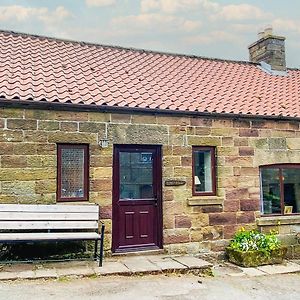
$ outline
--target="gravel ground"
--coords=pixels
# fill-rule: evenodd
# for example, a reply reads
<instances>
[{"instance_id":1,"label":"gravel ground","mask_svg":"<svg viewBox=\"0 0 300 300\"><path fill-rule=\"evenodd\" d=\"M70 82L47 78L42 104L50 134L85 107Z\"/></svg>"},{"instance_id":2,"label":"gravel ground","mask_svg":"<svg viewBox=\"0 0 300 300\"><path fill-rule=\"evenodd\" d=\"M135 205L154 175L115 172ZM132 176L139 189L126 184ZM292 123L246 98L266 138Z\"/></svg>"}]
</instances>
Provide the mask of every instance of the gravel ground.
<instances>
[{"instance_id":1,"label":"gravel ground","mask_svg":"<svg viewBox=\"0 0 300 300\"><path fill-rule=\"evenodd\" d=\"M169 300L167 299L178 300L199 299L204 300L208 299L237 300L259 299L268 300L300 300L300 274L275 275L252 277L225 277L203 278L191 275L157 275L137 277L111 277L93 278L25 281L5 282L0 282L0 299L26 300L39 299L45 300L60 299L84 300L101 299L109 300L122 299L137 299L141 300L156 299Z\"/></svg>"}]
</instances>

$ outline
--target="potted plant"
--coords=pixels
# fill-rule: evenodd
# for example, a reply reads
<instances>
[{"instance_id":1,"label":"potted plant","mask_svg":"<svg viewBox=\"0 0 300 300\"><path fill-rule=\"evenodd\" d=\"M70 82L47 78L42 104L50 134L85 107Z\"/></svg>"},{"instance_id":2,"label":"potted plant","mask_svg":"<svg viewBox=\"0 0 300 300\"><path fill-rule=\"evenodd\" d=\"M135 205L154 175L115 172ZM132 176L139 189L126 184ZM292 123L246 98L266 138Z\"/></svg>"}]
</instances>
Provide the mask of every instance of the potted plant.
<instances>
[{"instance_id":1,"label":"potted plant","mask_svg":"<svg viewBox=\"0 0 300 300\"><path fill-rule=\"evenodd\" d=\"M271 232L268 234L261 233L255 230L248 231L243 228L234 235L234 236L226 250L227 256L228 254L229 261L240 266L247 267L254 267L262 265L271 264L275 264L282 263L287 251L286 247L282 246L276 235L276 232Z\"/></svg>"}]
</instances>

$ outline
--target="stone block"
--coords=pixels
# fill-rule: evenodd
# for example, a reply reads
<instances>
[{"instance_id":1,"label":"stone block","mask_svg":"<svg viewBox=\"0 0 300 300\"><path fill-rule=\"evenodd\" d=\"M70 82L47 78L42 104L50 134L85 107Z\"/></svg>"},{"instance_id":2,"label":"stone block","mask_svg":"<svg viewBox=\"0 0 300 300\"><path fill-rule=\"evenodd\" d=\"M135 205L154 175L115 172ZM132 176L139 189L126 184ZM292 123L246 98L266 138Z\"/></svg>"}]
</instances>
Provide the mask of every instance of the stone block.
<instances>
[{"instance_id":1,"label":"stone block","mask_svg":"<svg viewBox=\"0 0 300 300\"><path fill-rule=\"evenodd\" d=\"M175 219L174 215L168 215L164 214L163 217L163 229L174 229L175 227Z\"/></svg>"},{"instance_id":2,"label":"stone block","mask_svg":"<svg viewBox=\"0 0 300 300\"><path fill-rule=\"evenodd\" d=\"M164 214L173 215L177 215L183 214L183 204L181 202L169 201L164 203Z\"/></svg>"},{"instance_id":3,"label":"stone block","mask_svg":"<svg viewBox=\"0 0 300 300\"><path fill-rule=\"evenodd\" d=\"M254 154L254 149L251 147L239 147L239 155L242 156L253 156Z\"/></svg>"},{"instance_id":4,"label":"stone block","mask_svg":"<svg viewBox=\"0 0 300 300\"><path fill-rule=\"evenodd\" d=\"M192 147L188 146L173 146L173 155L186 156L191 157L192 153Z\"/></svg>"},{"instance_id":5,"label":"stone block","mask_svg":"<svg viewBox=\"0 0 300 300\"><path fill-rule=\"evenodd\" d=\"M240 201L241 212L242 211L258 211L260 207L260 205L259 201L255 200L244 199Z\"/></svg>"},{"instance_id":6,"label":"stone block","mask_svg":"<svg viewBox=\"0 0 300 300\"><path fill-rule=\"evenodd\" d=\"M132 115L132 123L143 124L156 124L156 116L154 115L148 115L143 114L139 115Z\"/></svg>"},{"instance_id":7,"label":"stone block","mask_svg":"<svg viewBox=\"0 0 300 300\"><path fill-rule=\"evenodd\" d=\"M238 136L238 134L239 130L236 128L230 128L225 127L221 128L212 128L211 131L211 135L214 136L229 136L231 137Z\"/></svg>"},{"instance_id":8,"label":"stone block","mask_svg":"<svg viewBox=\"0 0 300 300\"><path fill-rule=\"evenodd\" d=\"M114 123L131 123L131 117L133 117L129 114L123 113L125 114L112 113L111 116L111 122Z\"/></svg>"},{"instance_id":9,"label":"stone block","mask_svg":"<svg viewBox=\"0 0 300 300\"><path fill-rule=\"evenodd\" d=\"M54 143L50 144L37 144L37 153L40 155L56 155L56 144Z\"/></svg>"},{"instance_id":10,"label":"stone block","mask_svg":"<svg viewBox=\"0 0 300 300\"><path fill-rule=\"evenodd\" d=\"M242 128L250 128L251 123L249 122L251 121L240 119L236 119L238 120L233 120L233 127Z\"/></svg>"},{"instance_id":11,"label":"stone block","mask_svg":"<svg viewBox=\"0 0 300 300\"><path fill-rule=\"evenodd\" d=\"M18 118L22 119L24 116L24 109L16 108L6 108L2 107L1 109L0 107L0 116L3 118Z\"/></svg>"},{"instance_id":12,"label":"stone block","mask_svg":"<svg viewBox=\"0 0 300 300\"><path fill-rule=\"evenodd\" d=\"M88 121L89 115L88 117L88 112L78 112L72 111L72 113L71 113L68 111L56 111L54 112L49 112L49 114L48 116L49 120L69 121Z\"/></svg>"},{"instance_id":13,"label":"stone block","mask_svg":"<svg viewBox=\"0 0 300 300\"><path fill-rule=\"evenodd\" d=\"M6 143L1 143L0 141L0 155L10 155L13 151L13 143L8 142Z\"/></svg>"},{"instance_id":14,"label":"stone block","mask_svg":"<svg viewBox=\"0 0 300 300\"><path fill-rule=\"evenodd\" d=\"M212 119L208 118L196 117L192 117L191 120L191 125L193 126L210 127L212 126Z\"/></svg>"},{"instance_id":15,"label":"stone block","mask_svg":"<svg viewBox=\"0 0 300 300\"><path fill-rule=\"evenodd\" d=\"M222 146L217 148L217 152L218 156L235 156L239 155L239 153L238 148L234 147L224 147Z\"/></svg>"},{"instance_id":16,"label":"stone block","mask_svg":"<svg viewBox=\"0 0 300 300\"><path fill-rule=\"evenodd\" d=\"M209 224L209 215L204 213L198 213L196 214L192 214L191 217L192 227L195 228L202 228L204 226L208 226Z\"/></svg>"},{"instance_id":17,"label":"stone block","mask_svg":"<svg viewBox=\"0 0 300 300\"><path fill-rule=\"evenodd\" d=\"M209 216L209 225L223 225L236 224L237 222L237 218L235 213L231 212L226 212L222 213L210 213Z\"/></svg>"},{"instance_id":18,"label":"stone block","mask_svg":"<svg viewBox=\"0 0 300 300\"><path fill-rule=\"evenodd\" d=\"M20 169L7 168L3 168L0 173L0 181L7 181L8 179L12 181L12 182L17 181L29 181L34 180L51 179L55 179L56 177L56 168L42 168L36 169L32 168Z\"/></svg>"},{"instance_id":19,"label":"stone block","mask_svg":"<svg viewBox=\"0 0 300 300\"><path fill-rule=\"evenodd\" d=\"M110 122L111 120L111 114L107 113L97 112L89 112L88 115L88 120L92 122Z\"/></svg>"},{"instance_id":20,"label":"stone block","mask_svg":"<svg viewBox=\"0 0 300 300\"><path fill-rule=\"evenodd\" d=\"M1 192L2 194L11 195L15 195L19 196L26 195L31 195L35 194L35 182L31 181L14 181L10 182L6 181L1 183Z\"/></svg>"},{"instance_id":21,"label":"stone block","mask_svg":"<svg viewBox=\"0 0 300 300\"><path fill-rule=\"evenodd\" d=\"M193 134L201 136L207 136L211 134L211 129L207 127L193 127L195 128L194 132L190 131L186 133L189 135L193 135Z\"/></svg>"},{"instance_id":22,"label":"stone block","mask_svg":"<svg viewBox=\"0 0 300 300\"><path fill-rule=\"evenodd\" d=\"M202 146L220 146L222 141L221 138L217 137L209 137L193 136L189 136L187 137L188 141L188 145L192 145L197 146L201 145Z\"/></svg>"},{"instance_id":23,"label":"stone block","mask_svg":"<svg viewBox=\"0 0 300 300\"><path fill-rule=\"evenodd\" d=\"M15 143L13 149L13 154L18 155L32 155L37 154L37 144L35 143Z\"/></svg>"},{"instance_id":24,"label":"stone block","mask_svg":"<svg viewBox=\"0 0 300 300\"><path fill-rule=\"evenodd\" d=\"M111 178L112 176L112 167L99 167L97 168L93 168L91 174L92 178L94 179L107 178Z\"/></svg>"},{"instance_id":25,"label":"stone block","mask_svg":"<svg viewBox=\"0 0 300 300\"><path fill-rule=\"evenodd\" d=\"M181 166L181 157L179 156L164 156L163 159L163 166L166 167L170 167Z\"/></svg>"},{"instance_id":26,"label":"stone block","mask_svg":"<svg viewBox=\"0 0 300 300\"><path fill-rule=\"evenodd\" d=\"M25 132L24 130L24 141L27 142L34 142L41 143L39 142L46 143L48 140L47 134L44 133L46 132L38 131L30 131L26 130Z\"/></svg>"},{"instance_id":27,"label":"stone block","mask_svg":"<svg viewBox=\"0 0 300 300\"><path fill-rule=\"evenodd\" d=\"M75 133L65 132L49 132L48 137L48 142L51 143L81 143L96 144L98 140L97 134L93 133L81 133L73 132Z\"/></svg>"},{"instance_id":28,"label":"stone block","mask_svg":"<svg viewBox=\"0 0 300 300\"><path fill-rule=\"evenodd\" d=\"M22 130L4 130L0 132L0 142L22 142L23 140L23 134Z\"/></svg>"},{"instance_id":29,"label":"stone block","mask_svg":"<svg viewBox=\"0 0 300 300\"><path fill-rule=\"evenodd\" d=\"M80 122L79 125L79 130L80 132L84 132L99 133L99 136L100 138L105 135L105 125L104 123L90 122Z\"/></svg>"},{"instance_id":30,"label":"stone block","mask_svg":"<svg viewBox=\"0 0 300 300\"><path fill-rule=\"evenodd\" d=\"M255 216L254 212L250 211L246 212L238 212L236 216L237 220L238 225L239 224L246 223L254 223L255 221Z\"/></svg>"},{"instance_id":31,"label":"stone block","mask_svg":"<svg viewBox=\"0 0 300 300\"><path fill-rule=\"evenodd\" d=\"M238 225L225 225L223 228L224 239L231 239L238 230L239 230L240 226Z\"/></svg>"},{"instance_id":32,"label":"stone block","mask_svg":"<svg viewBox=\"0 0 300 300\"><path fill-rule=\"evenodd\" d=\"M25 168L27 165L26 156L18 155L3 155L1 158L1 167L4 168Z\"/></svg>"},{"instance_id":33,"label":"stone block","mask_svg":"<svg viewBox=\"0 0 300 300\"><path fill-rule=\"evenodd\" d=\"M240 210L240 201L238 200L231 199L229 200L225 200L224 203L224 212L236 212Z\"/></svg>"},{"instance_id":34,"label":"stone block","mask_svg":"<svg viewBox=\"0 0 300 300\"><path fill-rule=\"evenodd\" d=\"M59 129L59 124L60 126L59 122L55 121L48 121L38 120L38 130L47 131L58 131Z\"/></svg>"},{"instance_id":35,"label":"stone block","mask_svg":"<svg viewBox=\"0 0 300 300\"><path fill-rule=\"evenodd\" d=\"M257 129L252 129L248 128L250 129L246 128L246 129L241 128L240 130L239 128L239 136L244 137L258 137L259 135L259 133Z\"/></svg>"},{"instance_id":36,"label":"stone block","mask_svg":"<svg viewBox=\"0 0 300 300\"><path fill-rule=\"evenodd\" d=\"M163 193L163 201L173 201L174 199L174 193L172 188L170 189L168 189L164 188Z\"/></svg>"},{"instance_id":37,"label":"stone block","mask_svg":"<svg viewBox=\"0 0 300 300\"><path fill-rule=\"evenodd\" d=\"M164 244L169 245L167 244L171 244L186 243L190 241L189 235L189 231L186 229L165 229L164 232L163 236L164 238Z\"/></svg>"},{"instance_id":38,"label":"stone block","mask_svg":"<svg viewBox=\"0 0 300 300\"><path fill-rule=\"evenodd\" d=\"M181 117L175 116L177 117L171 116L161 116L157 115L157 124L174 125L186 126L187 125L192 125L189 117Z\"/></svg>"},{"instance_id":39,"label":"stone block","mask_svg":"<svg viewBox=\"0 0 300 300\"><path fill-rule=\"evenodd\" d=\"M233 120L231 119L213 119L212 122L212 127L218 128L222 128L226 127L228 128L233 127Z\"/></svg>"},{"instance_id":40,"label":"stone block","mask_svg":"<svg viewBox=\"0 0 300 300\"><path fill-rule=\"evenodd\" d=\"M230 147L234 146L234 138L232 137L222 137L222 146L225 146Z\"/></svg>"},{"instance_id":41,"label":"stone block","mask_svg":"<svg viewBox=\"0 0 300 300\"><path fill-rule=\"evenodd\" d=\"M223 210L222 205L207 205L202 207L202 211L203 213L207 213L222 212Z\"/></svg>"},{"instance_id":42,"label":"stone block","mask_svg":"<svg viewBox=\"0 0 300 300\"><path fill-rule=\"evenodd\" d=\"M251 157L247 157L233 156L231 157L226 157L225 159L225 163L232 166L240 166L251 167L253 164L253 158Z\"/></svg>"},{"instance_id":43,"label":"stone block","mask_svg":"<svg viewBox=\"0 0 300 300\"><path fill-rule=\"evenodd\" d=\"M55 193L57 187L56 180L39 180L35 182L35 193L39 194L50 193Z\"/></svg>"},{"instance_id":44,"label":"stone block","mask_svg":"<svg viewBox=\"0 0 300 300\"><path fill-rule=\"evenodd\" d=\"M177 134L182 134L182 135L186 134L187 130L186 131L186 126L169 126L169 131L170 135Z\"/></svg>"},{"instance_id":45,"label":"stone block","mask_svg":"<svg viewBox=\"0 0 300 300\"><path fill-rule=\"evenodd\" d=\"M192 177L192 169L189 167L185 167L181 166L183 167L174 167L174 176L181 177Z\"/></svg>"},{"instance_id":46,"label":"stone block","mask_svg":"<svg viewBox=\"0 0 300 300\"><path fill-rule=\"evenodd\" d=\"M112 182L111 178L102 178L98 179L94 179L90 180L90 191L108 191L112 190Z\"/></svg>"},{"instance_id":47,"label":"stone block","mask_svg":"<svg viewBox=\"0 0 300 300\"><path fill-rule=\"evenodd\" d=\"M249 144L249 139L244 137L234 137L233 142L234 140L234 146L248 146Z\"/></svg>"},{"instance_id":48,"label":"stone block","mask_svg":"<svg viewBox=\"0 0 300 300\"><path fill-rule=\"evenodd\" d=\"M20 119L7 119L7 127L8 129L29 130L36 130L37 128L37 122L36 120Z\"/></svg>"},{"instance_id":49,"label":"stone block","mask_svg":"<svg viewBox=\"0 0 300 300\"><path fill-rule=\"evenodd\" d=\"M184 156L182 157L181 158L181 165L184 166L190 166L191 168L192 164L192 157L188 156Z\"/></svg>"},{"instance_id":50,"label":"stone block","mask_svg":"<svg viewBox=\"0 0 300 300\"><path fill-rule=\"evenodd\" d=\"M237 200L244 199L249 197L249 192L248 188L238 188L230 190L225 193L226 197L226 200L231 200L235 199Z\"/></svg>"},{"instance_id":51,"label":"stone block","mask_svg":"<svg viewBox=\"0 0 300 300\"><path fill-rule=\"evenodd\" d=\"M78 123L78 122L67 121L65 122L60 122L60 130L63 131L70 132L74 132L78 131L79 124ZM87 124L89 123L84 123Z\"/></svg>"},{"instance_id":52,"label":"stone block","mask_svg":"<svg viewBox=\"0 0 300 300\"><path fill-rule=\"evenodd\" d=\"M204 240L211 240L222 239L223 237L223 226L209 226L202 228L203 241Z\"/></svg>"},{"instance_id":53,"label":"stone block","mask_svg":"<svg viewBox=\"0 0 300 300\"><path fill-rule=\"evenodd\" d=\"M274 150L272 149L276 150L280 150L288 148L287 147L286 143L286 139L284 138L269 138L268 143L269 145L269 149Z\"/></svg>"},{"instance_id":54,"label":"stone block","mask_svg":"<svg viewBox=\"0 0 300 300\"><path fill-rule=\"evenodd\" d=\"M141 144L168 144L169 137L168 136L168 130L166 126L145 125L141 125L133 124L134 125L126 124L110 124L108 128L108 137L111 143Z\"/></svg>"},{"instance_id":55,"label":"stone block","mask_svg":"<svg viewBox=\"0 0 300 300\"><path fill-rule=\"evenodd\" d=\"M177 215L179 216L175 216L175 227L178 228L190 228L192 223L191 222L191 218L189 216L183 215Z\"/></svg>"},{"instance_id":56,"label":"stone block","mask_svg":"<svg viewBox=\"0 0 300 300\"><path fill-rule=\"evenodd\" d=\"M298 138L288 138L286 139L287 149L294 150L300 150L300 137Z\"/></svg>"}]
</instances>

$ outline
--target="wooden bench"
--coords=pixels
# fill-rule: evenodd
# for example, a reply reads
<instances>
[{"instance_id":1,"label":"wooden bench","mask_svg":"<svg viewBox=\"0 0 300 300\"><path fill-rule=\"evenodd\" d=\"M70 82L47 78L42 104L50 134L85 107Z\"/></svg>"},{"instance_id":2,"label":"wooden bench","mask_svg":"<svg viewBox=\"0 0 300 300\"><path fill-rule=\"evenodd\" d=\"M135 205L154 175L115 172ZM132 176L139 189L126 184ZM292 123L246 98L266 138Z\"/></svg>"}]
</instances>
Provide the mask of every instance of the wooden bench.
<instances>
[{"instance_id":1,"label":"wooden bench","mask_svg":"<svg viewBox=\"0 0 300 300\"><path fill-rule=\"evenodd\" d=\"M102 266L103 252L104 225L99 220L99 206L94 204L78 205L46 205L0 204L0 243L34 242L43 241L48 242L90 240L95 241L94 260L99 259L99 266ZM100 242L99 252L96 251Z\"/></svg>"}]
</instances>

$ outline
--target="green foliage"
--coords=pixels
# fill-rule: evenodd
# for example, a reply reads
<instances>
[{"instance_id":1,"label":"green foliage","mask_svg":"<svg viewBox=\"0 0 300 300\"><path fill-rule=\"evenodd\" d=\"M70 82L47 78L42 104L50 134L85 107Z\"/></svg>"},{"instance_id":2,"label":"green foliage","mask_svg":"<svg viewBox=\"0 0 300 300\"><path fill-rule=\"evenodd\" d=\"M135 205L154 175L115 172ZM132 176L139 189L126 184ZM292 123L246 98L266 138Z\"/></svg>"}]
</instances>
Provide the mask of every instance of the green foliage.
<instances>
[{"instance_id":1,"label":"green foliage","mask_svg":"<svg viewBox=\"0 0 300 300\"><path fill-rule=\"evenodd\" d=\"M229 245L229 248L245 252L258 250L263 251L267 256L272 251L280 248L281 244L277 237L275 232L271 232L268 234L261 233L255 230L247 231L242 228L242 229L237 232L234 236Z\"/></svg>"}]
</instances>

